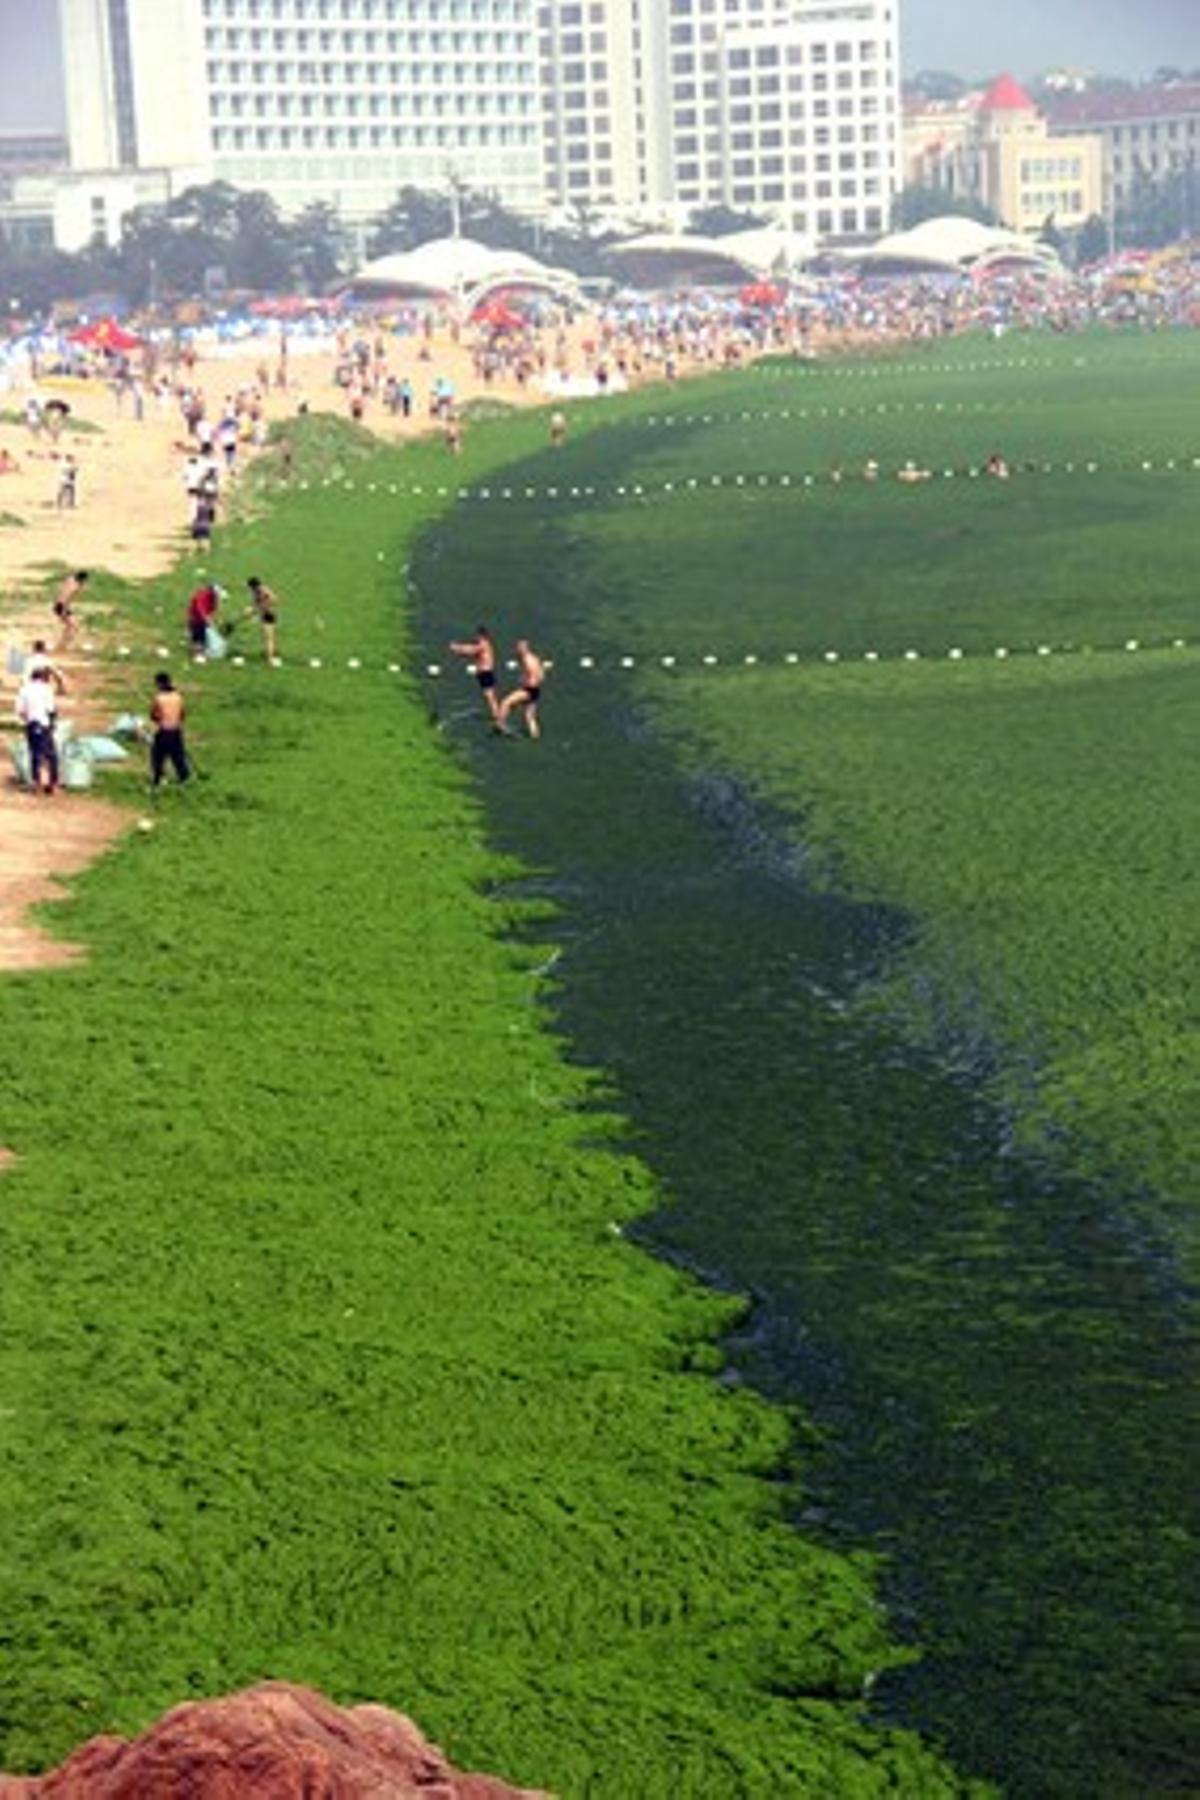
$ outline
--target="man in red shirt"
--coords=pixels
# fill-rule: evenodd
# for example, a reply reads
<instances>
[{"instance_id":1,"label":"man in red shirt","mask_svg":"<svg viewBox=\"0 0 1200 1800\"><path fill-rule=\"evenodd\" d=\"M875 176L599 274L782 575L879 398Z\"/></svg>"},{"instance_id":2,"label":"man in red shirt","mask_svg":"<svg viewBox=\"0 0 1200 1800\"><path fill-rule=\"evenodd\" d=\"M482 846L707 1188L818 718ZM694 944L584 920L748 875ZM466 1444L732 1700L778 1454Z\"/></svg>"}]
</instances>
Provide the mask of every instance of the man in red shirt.
<instances>
[{"instance_id":1,"label":"man in red shirt","mask_svg":"<svg viewBox=\"0 0 1200 1800\"><path fill-rule=\"evenodd\" d=\"M216 621L224 594L217 584L208 584L194 591L189 600L187 611L187 623L190 640L197 655L203 655L206 649L208 630Z\"/></svg>"}]
</instances>

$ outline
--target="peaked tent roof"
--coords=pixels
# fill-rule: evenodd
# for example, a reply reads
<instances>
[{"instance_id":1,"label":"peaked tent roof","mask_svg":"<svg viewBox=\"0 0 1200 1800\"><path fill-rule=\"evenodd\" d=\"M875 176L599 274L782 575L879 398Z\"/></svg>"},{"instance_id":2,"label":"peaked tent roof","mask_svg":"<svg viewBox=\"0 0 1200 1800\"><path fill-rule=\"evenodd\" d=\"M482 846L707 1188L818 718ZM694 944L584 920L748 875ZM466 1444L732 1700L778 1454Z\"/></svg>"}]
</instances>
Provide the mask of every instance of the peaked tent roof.
<instances>
[{"instance_id":1,"label":"peaked tent roof","mask_svg":"<svg viewBox=\"0 0 1200 1800\"><path fill-rule=\"evenodd\" d=\"M344 286L357 294L409 295L415 298L460 297L471 307L497 288L536 288L572 297L578 290L578 281L568 272L551 268L515 250L495 250L468 238L444 238L429 241L412 251L386 256L364 265Z\"/></svg>"},{"instance_id":2,"label":"peaked tent roof","mask_svg":"<svg viewBox=\"0 0 1200 1800\"><path fill-rule=\"evenodd\" d=\"M649 233L608 246L605 253L633 284L647 287L698 286L739 286L804 262L813 252L813 240L801 235L768 227L716 237L690 233Z\"/></svg>"},{"instance_id":3,"label":"peaked tent roof","mask_svg":"<svg viewBox=\"0 0 1200 1800\"><path fill-rule=\"evenodd\" d=\"M1007 72L994 79L980 102L979 111L986 112L1029 110L1036 110L1035 103L1021 85Z\"/></svg>"},{"instance_id":4,"label":"peaked tent roof","mask_svg":"<svg viewBox=\"0 0 1200 1800\"><path fill-rule=\"evenodd\" d=\"M1023 263L1031 267L1051 270L1062 265L1052 249L1038 240L1001 228L986 226L975 220L953 214L925 221L909 230L889 234L868 247L842 252L839 260L868 269L878 264L963 272L986 267L995 262Z\"/></svg>"}]
</instances>

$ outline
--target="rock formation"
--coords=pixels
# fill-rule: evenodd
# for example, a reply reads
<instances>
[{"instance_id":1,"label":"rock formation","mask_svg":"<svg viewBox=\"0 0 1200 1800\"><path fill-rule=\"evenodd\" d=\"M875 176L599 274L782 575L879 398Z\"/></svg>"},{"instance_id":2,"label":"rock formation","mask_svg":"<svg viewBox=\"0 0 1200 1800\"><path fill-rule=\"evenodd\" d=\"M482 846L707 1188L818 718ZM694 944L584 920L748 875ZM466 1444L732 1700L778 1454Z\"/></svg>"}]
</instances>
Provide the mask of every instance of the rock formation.
<instances>
[{"instance_id":1,"label":"rock formation","mask_svg":"<svg viewBox=\"0 0 1200 1800\"><path fill-rule=\"evenodd\" d=\"M457 1772L409 1719L379 1704L339 1708L313 1690L272 1681L224 1699L181 1704L132 1741L109 1736L90 1740L55 1771L40 1777L0 1777L0 1800L547 1800L488 1776Z\"/></svg>"}]
</instances>

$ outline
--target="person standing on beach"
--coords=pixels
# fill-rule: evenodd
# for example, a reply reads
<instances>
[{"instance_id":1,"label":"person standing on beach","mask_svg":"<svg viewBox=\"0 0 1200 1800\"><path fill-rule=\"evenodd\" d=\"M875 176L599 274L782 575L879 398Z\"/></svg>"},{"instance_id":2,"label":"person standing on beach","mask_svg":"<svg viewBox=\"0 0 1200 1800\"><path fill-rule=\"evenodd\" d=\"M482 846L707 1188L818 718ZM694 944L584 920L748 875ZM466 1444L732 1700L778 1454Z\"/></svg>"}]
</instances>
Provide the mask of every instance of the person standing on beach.
<instances>
[{"instance_id":1,"label":"person standing on beach","mask_svg":"<svg viewBox=\"0 0 1200 1800\"><path fill-rule=\"evenodd\" d=\"M208 583L195 590L189 599L186 618L189 636L194 654L198 657L203 657L207 649L209 628L216 626L224 591L214 583Z\"/></svg>"},{"instance_id":2,"label":"person standing on beach","mask_svg":"<svg viewBox=\"0 0 1200 1800\"><path fill-rule=\"evenodd\" d=\"M540 738L539 704L545 671L544 662L533 649L527 639L521 638L516 643L521 678L519 685L500 702L496 723L497 732L508 735L508 715L517 707L523 707L526 730L530 738L536 740Z\"/></svg>"},{"instance_id":3,"label":"person standing on beach","mask_svg":"<svg viewBox=\"0 0 1200 1800\"><path fill-rule=\"evenodd\" d=\"M479 624L473 640L452 641L449 647L454 654L470 659L477 682L492 722L498 726L500 722L500 708L496 690L496 650L494 641L486 624Z\"/></svg>"},{"instance_id":4,"label":"person standing on beach","mask_svg":"<svg viewBox=\"0 0 1200 1800\"><path fill-rule=\"evenodd\" d=\"M155 691L150 710L154 730L150 747L150 773L152 787L160 786L168 761L172 767L178 781L183 784L189 779L190 769L185 746L183 728L186 710L182 694L176 689L169 672L159 671L155 677Z\"/></svg>"},{"instance_id":5,"label":"person standing on beach","mask_svg":"<svg viewBox=\"0 0 1200 1800\"><path fill-rule=\"evenodd\" d=\"M59 469L56 493L56 506L58 510L73 510L77 507L78 487L78 464L73 455L68 454L62 458Z\"/></svg>"},{"instance_id":6,"label":"person standing on beach","mask_svg":"<svg viewBox=\"0 0 1200 1800\"><path fill-rule=\"evenodd\" d=\"M256 576L248 579L247 585L251 596L251 609L257 617L263 632L264 652L268 662L274 662L278 657L277 630L279 604L278 595L260 578Z\"/></svg>"},{"instance_id":7,"label":"person standing on beach","mask_svg":"<svg viewBox=\"0 0 1200 1800\"><path fill-rule=\"evenodd\" d=\"M59 624L59 638L55 649L60 652L69 648L73 642L78 629L78 621L74 608L74 602L87 585L90 573L84 569L67 576L61 583L53 603L53 613Z\"/></svg>"},{"instance_id":8,"label":"person standing on beach","mask_svg":"<svg viewBox=\"0 0 1200 1800\"><path fill-rule=\"evenodd\" d=\"M59 775L57 746L55 736L57 695L48 660L32 666L17 695L16 714L20 723L24 726L29 755L31 785L41 793L52 794L57 790Z\"/></svg>"}]
</instances>

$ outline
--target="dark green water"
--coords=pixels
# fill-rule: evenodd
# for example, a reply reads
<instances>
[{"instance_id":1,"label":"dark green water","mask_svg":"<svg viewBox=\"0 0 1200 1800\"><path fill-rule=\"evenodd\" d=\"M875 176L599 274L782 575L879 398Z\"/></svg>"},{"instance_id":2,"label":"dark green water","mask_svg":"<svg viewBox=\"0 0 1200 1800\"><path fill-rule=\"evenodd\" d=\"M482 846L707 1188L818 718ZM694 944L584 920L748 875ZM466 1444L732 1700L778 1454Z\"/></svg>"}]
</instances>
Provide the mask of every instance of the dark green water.
<instances>
[{"instance_id":1,"label":"dark green water","mask_svg":"<svg viewBox=\"0 0 1200 1800\"><path fill-rule=\"evenodd\" d=\"M1186 1682L1195 1661L1193 1358L1169 1255L1124 1226L1121 1197L1012 1152L1008 1122L989 1104L978 1072L921 1054L852 1004L911 931L905 919L812 891L778 823L751 808L732 776L686 770L652 710L564 667L579 651L602 649L602 622L579 614L569 543L550 521L523 526L522 558L548 572L538 592L523 596L522 623L558 657L541 746L490 740L472 717L467 686L447 712L446 731L470 759L496 843L538 873L526 886L555 900L563 955L546 1001L574 1056L606 1072L639 1152L659 1174L670 1203L642 1229L653 1248L756 1298L753 1329L733 1348L733 1373L795 1404L822 1428L796 1508L800 1527L885 1551L894 1628L924 1646L921 1665L879 1683L878 1716L916 1726L944 1744L962 1770L992 1776L1014 1795L1111 1796L1196 1793L1198 1734ZM415 566L431 644L479 615L478 581L496 547L464 511L425 540Z\"/></svg>"}]
</instances>

